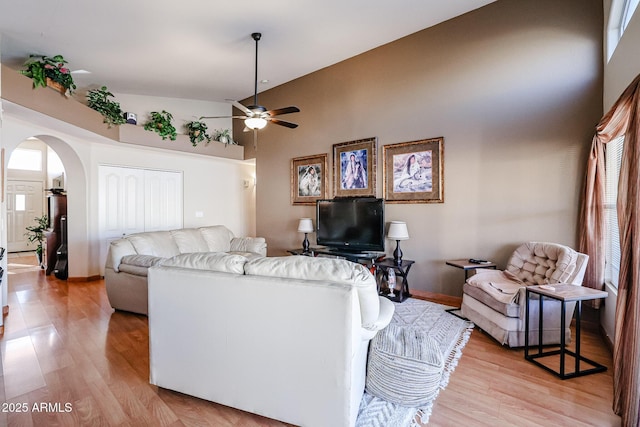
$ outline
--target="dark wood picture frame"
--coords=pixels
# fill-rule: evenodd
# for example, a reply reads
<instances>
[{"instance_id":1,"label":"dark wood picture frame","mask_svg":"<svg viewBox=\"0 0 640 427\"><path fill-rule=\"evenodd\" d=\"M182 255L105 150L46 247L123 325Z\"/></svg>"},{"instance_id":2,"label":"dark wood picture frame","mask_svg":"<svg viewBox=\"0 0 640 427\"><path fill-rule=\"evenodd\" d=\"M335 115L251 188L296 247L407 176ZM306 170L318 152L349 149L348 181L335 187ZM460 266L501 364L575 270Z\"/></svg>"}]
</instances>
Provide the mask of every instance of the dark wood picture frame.
<instances>
[{"instance_id":1,"label":"dark wood picture frame","mask_svg":"<svg viewBox=\"0 0 640 427\"><path fill-rule=\"evenodd\" d=\"M373 137L360 140L346 142L333 145L333 170L334 192L335 197L376 196L376 163L377 139Z\"/></svg>"},{"instance_id":2,"label":"dark wood picture frame","mask_svg":"<svg viewBox=\"0 0 640 427\"><path fill-rule=\"evenodd\" d=\"M291 161L291 203L294 205L315 205L316 200L328 198L327 190L328 186L327 173L327 153L315 155L293 158Z\"/></svg>"},{"instance_id":3,"label":"dark wood picture frame","mask_svg":"<svg viewBox=\"0 0 640 427\"><path fill-rule=\"evenodd\" d=\"M383 166L385 203L444 203L444 137L433 138L383 146Z\"/></svg>"}]
</instances>

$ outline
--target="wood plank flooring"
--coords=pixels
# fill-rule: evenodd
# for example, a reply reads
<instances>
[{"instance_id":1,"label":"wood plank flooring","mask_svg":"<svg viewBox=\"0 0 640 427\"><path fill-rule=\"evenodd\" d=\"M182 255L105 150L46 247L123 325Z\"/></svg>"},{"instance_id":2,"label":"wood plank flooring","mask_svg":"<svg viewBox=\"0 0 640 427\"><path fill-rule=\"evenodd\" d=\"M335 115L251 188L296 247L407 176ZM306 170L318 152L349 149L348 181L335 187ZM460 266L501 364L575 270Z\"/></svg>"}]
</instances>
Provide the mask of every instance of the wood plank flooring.
<instances>
[{"instance_id":1,"label":"wood plank flooring","mask_svg":"<svg viewBox=\"0 0 640 427\"><path fill-rule=\"evenodd\" d=\"M148 324L145 316L112 311L107 300L103 281L66 283L35 269L26 268L31 260L11 259L8 271L10 312L5 318L5 334L0 339L0 426L247 426L283 426L287 424L149 385ZM475 330L446 389L438 395L429 426L619 426L621 420L611 412L612 392L612 371L563 381L523 359L523 351L503 348L481 331ZM611 355L595 329L583 328L583 354L611 367Z\"/></svg>"}]
</instances>

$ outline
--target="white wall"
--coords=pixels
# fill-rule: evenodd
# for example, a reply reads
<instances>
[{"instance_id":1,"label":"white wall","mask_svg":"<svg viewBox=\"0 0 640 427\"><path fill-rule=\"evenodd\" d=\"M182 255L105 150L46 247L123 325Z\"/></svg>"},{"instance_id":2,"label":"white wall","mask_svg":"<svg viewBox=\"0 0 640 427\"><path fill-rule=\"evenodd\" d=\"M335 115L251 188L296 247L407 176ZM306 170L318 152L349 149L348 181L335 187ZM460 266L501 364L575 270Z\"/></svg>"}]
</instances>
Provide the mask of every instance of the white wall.
<instances>
[{"instance_id":1,"label":"white wall","mask_svg":"<svg viewBox=\"0 0 640 427\"><path fill-rule=\"evenodd\" d=\"M609 61L604 68L604 80L603 101L605 114L626 88L640 72L640 56L637 51L640 43L640 10L636 11ZM609 294L601 311L601 324L609 340L613 343L615 328L615 315L617 295L617 289L608 284L605 289ZM606 1L605 8L607 7L612 2ZM605 37L608 31L605 27Z\"/></svg>"},{"instance_id":2,"label":"white wall","mask_svg":"<svg viewBox=\"0 0 640 427\"><path fill-rule=\"evenodd\" d=\"M49 144L61 158L67 173L66 187L68 195L70 277L91 277L99 274L100 266L98 240L98 164L108 164L165 170L182 171L184 178L184 227L193 227L205 225L224 224L239 236L253 234L255 228L253 188L245 189L242 182L252 180L255 172L252 162L243 162L165 150L127 145L114 142L44 116L3 101L5 110L0 139L6 150L6 160L17 145L28 137L35 136ZM5 224L6 210L3 204L1 215ZM3 241L6 242L6 231L3 226ZM203 212L203 217L196 217L195 212Z\"/></svg>"},{"instance_id":3,"label":"white wall","mask_svg":"<svg viewBox=\"0 0 640 427\"><path fill-rule=\"evenodd\" d=\"M143 125L149 118L150 112L155 111L159 112L165 110L172 114L174 121L173 123L178 133L186 134L183 127L186 122L192 121L202 116L231 116L232 112L232 106L228 103L213 102L205 101L148 96L134 95L119 93L114 93L114 97L115 101L119 102L121 107L124 112L132 112L137 114L137 125ZM208 133L212 134L215 129L232 129L232 118L224 119L208 119L202 120L208 125Z\"/></svg>"}]
</instances>

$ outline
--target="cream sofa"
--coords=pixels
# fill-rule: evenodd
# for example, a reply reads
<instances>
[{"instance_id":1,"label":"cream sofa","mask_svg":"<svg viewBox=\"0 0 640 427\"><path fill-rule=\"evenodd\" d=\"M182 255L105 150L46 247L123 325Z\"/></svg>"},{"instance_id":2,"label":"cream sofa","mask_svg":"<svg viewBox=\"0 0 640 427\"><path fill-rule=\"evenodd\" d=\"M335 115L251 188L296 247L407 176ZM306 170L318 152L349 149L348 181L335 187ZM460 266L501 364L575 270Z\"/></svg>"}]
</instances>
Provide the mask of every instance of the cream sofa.
<instances>
[{"instance_id":1,"label":"cream sofa","mask_svg":"<svg viewBox=\"0 0 640 427\"><path fill-rule=\"evenodd\" d=\"M298 256L248 259L237 255L218 253L179 255L149 269L149 306L150 382L155 385L296 425L326 427L354 426L364 388L368 342L390 322L395 306L388 300L377 295L375 278L364 266L344 260Z\"/></svg>"},{"instance_id":2,"label":"cream sofa","mask_svg":"<svg viewBox=\"0 0 640 427\"><path fill-rule=\"evenodd\" d=\"M239 254L249 258L266 256L267 246L264 238L244 237L238 238L225 226L218 225L206 227L181 229L177 230L148 232L132 234L111 242L107 256L105 268L105 285L109 301L113 309L143 314L147 314L147 272L150 267L176 255L190 253L227 252Z\"/></svg>"}]
</instances>

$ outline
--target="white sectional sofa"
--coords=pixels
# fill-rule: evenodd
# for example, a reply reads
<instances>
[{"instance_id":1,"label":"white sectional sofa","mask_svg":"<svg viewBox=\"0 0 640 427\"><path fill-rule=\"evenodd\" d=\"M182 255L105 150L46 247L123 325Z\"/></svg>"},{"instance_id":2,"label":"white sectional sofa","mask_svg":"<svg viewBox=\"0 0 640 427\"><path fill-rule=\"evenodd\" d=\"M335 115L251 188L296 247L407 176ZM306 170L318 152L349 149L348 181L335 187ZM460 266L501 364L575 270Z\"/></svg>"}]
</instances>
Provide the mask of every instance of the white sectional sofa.
<instances>
[{"instance_id":1,"label":"white sectional sofa","mask_svg":"<svg viewBox=\"0 0 640 427\"><path fill-rule=\"evenodd\" d=\"M149 302L150 382L158 386L301 426L337 427L354 425L364 389L368 342L390 322L395 306L388 300L377 295L375 278L364 266L344 260L298 256L248 259L244 256L222 253L181 254L149 268Z\"/></svg>"},{"instance_id":2,"label":"white sectional sofa","mask_svg":"<svg viewBox=\"0 0 640 427\"><path fill-rule=\"evenodd\" d=\"M264 238L256 237L235 237L229 229L221 225L207 227L139 233L129 235L110 243L105 268L105 285L110 304L114 309L143 314L147 314L147 274L149 267L156 265L167 259L180 254L222 252L242 255L247 258L262 257L266 256L267 246Z\"/></svg>"}]
</instances>

